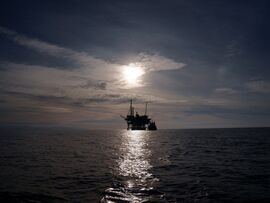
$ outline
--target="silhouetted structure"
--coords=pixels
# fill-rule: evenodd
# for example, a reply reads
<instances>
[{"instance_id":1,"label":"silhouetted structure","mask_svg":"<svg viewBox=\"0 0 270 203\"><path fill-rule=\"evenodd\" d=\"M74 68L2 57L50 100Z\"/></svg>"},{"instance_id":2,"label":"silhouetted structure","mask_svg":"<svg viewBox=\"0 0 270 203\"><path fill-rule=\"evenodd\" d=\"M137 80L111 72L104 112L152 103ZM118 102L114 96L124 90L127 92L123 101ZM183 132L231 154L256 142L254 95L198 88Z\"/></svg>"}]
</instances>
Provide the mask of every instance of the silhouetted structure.
<instances>
[{"instance_id":1,"label":"silhouetted structure","mask_svg":"<svg viewBox=\"0 0 270 203\"><path fill-rule=\"evenodd\" d=\"M152 119L148 117L147 112L147 104L146 102L145 110L145 114L141 116L140 116L137 111L135 115L134 114L135 110L133 106L132 105L132 100L130 100L130 106L129 113L126 117L122 116L121 117L125 119L127 123L127 130L157 130L157 128L155 123Z\"/></svg>"}]
</instances>

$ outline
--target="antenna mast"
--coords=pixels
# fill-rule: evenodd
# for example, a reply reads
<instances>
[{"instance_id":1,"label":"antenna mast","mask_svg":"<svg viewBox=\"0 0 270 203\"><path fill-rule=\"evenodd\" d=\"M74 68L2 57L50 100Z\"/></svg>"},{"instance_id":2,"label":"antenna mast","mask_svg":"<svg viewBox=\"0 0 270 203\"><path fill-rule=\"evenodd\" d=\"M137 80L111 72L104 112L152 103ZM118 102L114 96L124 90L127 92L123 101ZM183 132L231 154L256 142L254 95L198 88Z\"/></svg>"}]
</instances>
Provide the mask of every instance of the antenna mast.
<instances>
[{"instance_id":1,"label":"antenna mast","mask_svg":"<svg viewBox=\"0 0 270 203\"><path fill-rule=\"evenodd\" d=\"M130 115L133 116L134 114L134 108L132 106L132 98L130 101Z\"/></svg>"},{"instance_id":2,"label":"antenna mast","mask_svg":"<svg viewBox=\"0 0 270 203\"><path fill-rule=\"evenodd\" d=\"M147 108L148 102L146 102L145 111L145 115L147 115Z\"/></svg>"}]
</instances>

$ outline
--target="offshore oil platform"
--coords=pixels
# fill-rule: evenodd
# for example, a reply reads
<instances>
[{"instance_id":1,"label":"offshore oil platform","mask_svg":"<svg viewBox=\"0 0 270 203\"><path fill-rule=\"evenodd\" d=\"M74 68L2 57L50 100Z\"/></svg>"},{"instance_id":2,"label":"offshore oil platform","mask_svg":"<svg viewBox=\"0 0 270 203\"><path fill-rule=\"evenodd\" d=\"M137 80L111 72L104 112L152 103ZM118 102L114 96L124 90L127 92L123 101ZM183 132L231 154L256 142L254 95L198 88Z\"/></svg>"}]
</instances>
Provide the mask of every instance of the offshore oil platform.
<instances>
[{"instance_id":1,"label":"offshore oil platform","mask_svg":"<svg viewBox=\"0 0 270 203\"><path fill-rule=\"evenodd\" d=\"M132 105L132 100L130 100L130 107L128 115L125 117L121 115L121 117L125 119L127 123L127 130L157 130L156 124L155 123L152 119L148 117L147 112L147 107L148 103L146 101L145 111L144 115L139 115L137 111L134 115L135 109Z\"/></svg>"}]
</instances>

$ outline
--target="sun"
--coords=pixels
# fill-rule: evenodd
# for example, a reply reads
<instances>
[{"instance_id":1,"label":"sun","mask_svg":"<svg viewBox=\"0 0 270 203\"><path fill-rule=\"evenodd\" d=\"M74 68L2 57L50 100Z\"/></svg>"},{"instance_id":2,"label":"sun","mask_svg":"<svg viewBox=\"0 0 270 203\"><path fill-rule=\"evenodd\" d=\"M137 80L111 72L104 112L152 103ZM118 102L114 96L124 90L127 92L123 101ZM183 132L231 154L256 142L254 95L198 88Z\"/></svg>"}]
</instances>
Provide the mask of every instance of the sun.
<instances>
[{"instance_id":1,"label":"sun","mask_svg":"<svg viewBox=\"0 0 270 203\"><path fill-rule=\"evenodd\" d=\"M141 76L145 73L143 69L140 65L133 63L132 63L128 65L123 67L123 76L125 81L130 85L138 85L140 81L141 80L139 80Z\"/></svg>"}]
</instances>

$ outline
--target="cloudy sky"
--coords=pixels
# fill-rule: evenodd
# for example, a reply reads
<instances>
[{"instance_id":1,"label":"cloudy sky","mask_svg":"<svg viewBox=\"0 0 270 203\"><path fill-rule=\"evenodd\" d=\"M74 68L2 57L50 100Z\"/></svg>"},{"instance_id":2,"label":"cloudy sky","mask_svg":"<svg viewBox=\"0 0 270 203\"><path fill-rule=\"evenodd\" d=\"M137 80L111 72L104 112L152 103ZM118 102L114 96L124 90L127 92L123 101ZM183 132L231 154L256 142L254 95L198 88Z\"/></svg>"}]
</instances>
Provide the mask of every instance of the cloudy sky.
<instances>
[{"instance_id":1,"label":"cloudy sky","mask_svg":"<svg viewBox=\"0 0 270 203\"><path fill-rule=\"evenodd\" d=\"M266 126L270 127L270 49L269 1L215 0L202 1L186 0L150 0L146 1L134 0L49 1L30 0L22 1L8 0L0 6L0 125L40 125L100 128L126 128L125 122L118 116L127 114L129 99L133 98L138 112L143 112L144 102L149 101L149 113L157 123L159 128L188 128Z\"/></svg>"}]
</instances>

